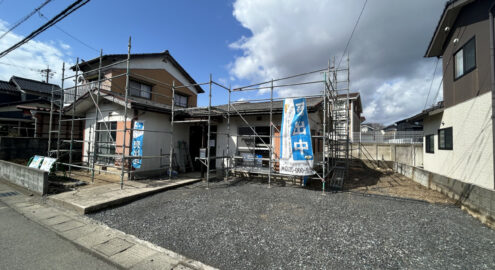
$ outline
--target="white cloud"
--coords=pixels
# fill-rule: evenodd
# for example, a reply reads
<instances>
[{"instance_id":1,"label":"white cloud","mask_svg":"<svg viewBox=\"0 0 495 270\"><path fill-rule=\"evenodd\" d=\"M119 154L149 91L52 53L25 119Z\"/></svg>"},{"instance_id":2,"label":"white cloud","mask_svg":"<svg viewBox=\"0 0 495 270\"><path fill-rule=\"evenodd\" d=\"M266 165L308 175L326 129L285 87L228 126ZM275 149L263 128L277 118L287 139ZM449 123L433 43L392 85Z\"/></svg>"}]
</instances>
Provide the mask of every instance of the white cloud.
<instances>
[{"instance_id":1,"label":"white cloud","mask_svg":"<svg viewBox=\"0 0 495 270\"><path fill-rule=\"evenodd\" d=\"M70 50L71 48L71 46L67 44L60 41L59 40L60 47L65 50Z\"/></svg>"},{"instance_id":2,"label":"white cloud","mask_svg":"<svg viewBox=\"0 0 495 270\"><path fill-rule=\"evenodd\" d=\"M44 79L38 70L45 69L49 66L55 73L54 77L49 81L60 85L62 64L65 60L67 68L72 64L67 60L67 56L70 52L70 46L61 42L58 43L61 48L57 47L57 42L52 41L48 42L43 42L32 40L28 42L0 59L0 80L9 80L11 76L18 76L36 80ZM0 39L0 51L5 50L24 38L24 37L10 31L4 38ZM0 35L8 29L8 24L4 21L0 20ZM66 70L66 77L70 72Z\"/></svg>"},{"instance_id":3,"label":"white cloud","mask_svg":"<svg viewBox=\"0 0 495 270\"><path fill-rule=\"evenodd\" d=\"M432 76L435 60L422 58L443 8L443 1L417 0L419 1L369 1L349 47L351 67L351 91L361 91L364 109L364 114L369 121L391 122L416 113L423 109ZM235 58L229 66L231 75L235 78L257 82L313 70L325 67L329 58L335 56L339 61L364 1L312 0L301 1L293 0L282 1L270 0L237 0L234 4L233 16L246 28L252 32L252 36L244 37L229 45L231 49L240 51L241 55ZM319 93L321 87L304 87L278 90L279 96ZM439 86L436 81L432 86L433 97ZM316 75L306 80L318 79L320 75Z\"/></svg>"}]
</instances>

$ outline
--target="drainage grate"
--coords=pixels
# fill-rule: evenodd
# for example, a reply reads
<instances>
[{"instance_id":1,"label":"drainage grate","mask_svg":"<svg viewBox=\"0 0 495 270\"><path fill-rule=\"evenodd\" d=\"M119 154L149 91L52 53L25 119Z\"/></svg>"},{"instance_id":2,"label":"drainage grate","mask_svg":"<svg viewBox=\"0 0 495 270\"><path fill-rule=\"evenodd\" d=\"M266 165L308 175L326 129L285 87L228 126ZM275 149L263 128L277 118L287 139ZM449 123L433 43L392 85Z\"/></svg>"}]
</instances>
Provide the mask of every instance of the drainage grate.
<instances>
[{"instance_id":1,"label":"drainage grate","mask_svg":"<svg viewBox=\"0 0 495 270\"><path fill-rule=\"evenodd\" d=\"M6 192L4 193L0 193L0 197L7 197L12 196L20 194L16 192Z\"/></svg>"}]
</instances>

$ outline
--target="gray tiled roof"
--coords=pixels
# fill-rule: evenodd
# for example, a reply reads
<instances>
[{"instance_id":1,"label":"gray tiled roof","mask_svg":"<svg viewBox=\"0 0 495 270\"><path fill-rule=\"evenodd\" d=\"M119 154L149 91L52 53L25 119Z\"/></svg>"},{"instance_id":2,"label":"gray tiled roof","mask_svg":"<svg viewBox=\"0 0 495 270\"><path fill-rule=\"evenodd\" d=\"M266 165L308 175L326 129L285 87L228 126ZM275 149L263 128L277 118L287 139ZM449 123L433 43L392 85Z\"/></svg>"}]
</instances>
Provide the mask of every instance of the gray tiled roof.
<instances>
[{"instance_id":1,"label":"gray tiled roof","mask_svg":"<svg viewBox=\"0 0 495 270\"><path fill-rule=\"evenodd\" d=\"M270 109L270 102L232 102L231 105L231 113L236 113L236 111L248 114L257 114L255 113L264 114L269 113ZM193 108L188 108L182 109L185 113L193 117L199 116L203 116L208 114L208 107L195 107ZM309 111L315 110L322 101L322 97L313 97L311 98L307 98L307 107ZM223 115L227 113L228 108L228 104L223 104L225 105L212 106L212 115ZM283 105L283 101L273 101L273 111L279 113L282 109Z\"/></svg>"},{"instance_id":2,"label":"gray tiled roof","mask_svg":"<svg viewBox=\"0 0 495 270\"><path fill-rule=\"evenodd\" d=\"M17 87L16 89L15 85L14 85L7 81L4 81L0 80L0 91L4 91L17 92Z\"/></svg>"},{"instance_id":3,"label":"gray tiled roof","mask_svg":"<svg viewBox=\"0 0 495 270\"><path fill-rule=\"evenodd\" d=\"M38 92L49 94L51 94L52 88L56 90L61 88L58 85L46 83L29 79L14 76L10 79L15 83L23 90Z\"/></svg>"}]
</instances>

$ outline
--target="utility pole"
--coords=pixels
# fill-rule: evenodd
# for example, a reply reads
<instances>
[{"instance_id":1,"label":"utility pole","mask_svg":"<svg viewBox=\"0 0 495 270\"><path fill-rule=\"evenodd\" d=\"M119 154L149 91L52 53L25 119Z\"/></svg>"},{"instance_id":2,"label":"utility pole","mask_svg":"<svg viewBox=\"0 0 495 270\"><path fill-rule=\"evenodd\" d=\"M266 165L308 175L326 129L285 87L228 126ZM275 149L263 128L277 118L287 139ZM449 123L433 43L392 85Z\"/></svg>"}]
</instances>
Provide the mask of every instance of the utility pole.
<instances>
[{"instance_id":1,"label":"utility pole","mask_svg":"<svg viewBox=\"0 0 495 270\"><path fill-rule=\"evenodd\" d=\"M43 77L44 75L46 78L46 83L49 83L49 77L50 79L53 75L53 71L52 73L53 70L50 69L48 65L46 69L39 70Z\"/></svg>"}]
</instances>

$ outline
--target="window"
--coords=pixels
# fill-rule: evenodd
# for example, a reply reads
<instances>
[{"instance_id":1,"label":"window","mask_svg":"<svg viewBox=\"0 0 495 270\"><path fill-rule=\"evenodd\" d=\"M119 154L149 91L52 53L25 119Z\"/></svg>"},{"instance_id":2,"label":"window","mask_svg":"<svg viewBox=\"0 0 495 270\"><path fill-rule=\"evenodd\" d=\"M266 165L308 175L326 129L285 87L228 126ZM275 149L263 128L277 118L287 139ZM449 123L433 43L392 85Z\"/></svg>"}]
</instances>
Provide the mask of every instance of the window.
<instances>
[{"instance_id":1,"label":"window","mask_svg":"<svg viewBox=\"0 0 495 270\"><path fill-rule=\"evenodd\" d=\"M115 146L116 136L117 122L99 122L97 126L96 136L97 140L95 143L96 150L98 155L96 161L101 164L113 164L115 159L114 159L113 155L115 155Z\"/></svg>"},{"instance_id":2,"label":"window","mask_svg":"<svg viewBox=\"0 0 495 270\"><path fill-rule=\"evenodd\" d=\"M425 136L425 147L426 153L434 153L434 134Z\"/></svg>"},{"instance_id":3,"label":"window","mask_svg":"<svg viewBox=\"0 0 495 270\"><path fill-rule=\"evenodd\" d=\"M147 99L150 99L151 97L151 93L152 87L149 85L141 83L136 81L131 80L130 79L129 84L130 95L135 97L139 97Z\"/></svg>"},{"instance_id":4,"label":"window","mask_svg":"<svg viewBox=\"0 0 495 270\"><path fill-rule=\"evenodd\" d=\"M452 127L448 127L450 128L440 129L438 131L438 149L443 150L452 150L453 148L453 136Z\"/></svg>"},{"instance_id":5,"label":"window","mask_svg":"<svg viewBox=\"0 0 495 270\"><path fill-rule=\"evenodd\" d=\"M253 128L257 135L255 135L255 134L251 128L252 127L239 127L238 130L238 135L243 136L242 139L247 145L261 147L265 147L265 143L269 145L271 143L270 134L270 127L268 126L255 126Z\"/></svg>"},{"instance_id":6,"label":"window","mask_svg":"<svg viewBox=\"0 0 495 270\"><path fill-rule=\"evenodd\" d=\"M455 53L454 58L455 63L454 64L454 70L455 80L475 69L476 65L476 49L475 38L470 39L464 46Z\"/></svg>"},{"instance_id":7,"label":"window","mask_svg":"<svg viewBox=\"0 0 495 270\"><path fill-rule=\"evenodd\" d=\"M187 107L188 101L188 96L175 93L174 98L175 102L174 103L175 106L183 107Z\"/></svg>"}]
</instances>

